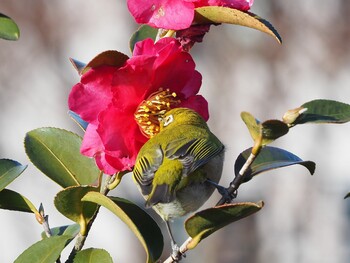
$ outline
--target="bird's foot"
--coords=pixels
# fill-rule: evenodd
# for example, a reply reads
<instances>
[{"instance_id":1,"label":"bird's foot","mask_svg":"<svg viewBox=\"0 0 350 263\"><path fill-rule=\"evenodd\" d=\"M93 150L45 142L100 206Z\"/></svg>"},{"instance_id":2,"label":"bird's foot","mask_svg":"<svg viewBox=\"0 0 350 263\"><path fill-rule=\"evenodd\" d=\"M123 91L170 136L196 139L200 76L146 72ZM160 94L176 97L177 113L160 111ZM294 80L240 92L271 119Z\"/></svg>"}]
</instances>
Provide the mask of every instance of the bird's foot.
<instances>
[{"instance_id":1,"label":"bird's foot","mask_svg":"<svg viewBox=\"0 0 350 263\"><path fill-rule=\"evenodd\" d=\"M226 203L231 203L233 199L235 199L237 195L237 192L230 193L229 190L229 188L226 188L221 186L221 188L217 188L218 191L222 196L225 200Z\"/></svg>"},{"instance_id":2,"label":"bird's foot","mask_svg":"<svg viewBox=\"0 0 350 263\"><path fill-rule=\"evenodd\" d=\"M181 253L179 246L176 243L172 242L171 243L172 250L171 257L172 258L174 262L178 262L183 258L181 257L186 257L185 254Z\"/></svg>"},{"instance_id":3,"label":"bird's foot","mask_svg":"<svg viewBox=\"0 0 350 263\"><path fill-rule=\"evenodd\" d=\"M232 193L229 191L230 187L228 188L226 188L210 180L206 180L215 187L225 200L225 203L231 203L233 199L235 199L237 195L237 191L235 191Z\"/></svg>"}]
</instances>

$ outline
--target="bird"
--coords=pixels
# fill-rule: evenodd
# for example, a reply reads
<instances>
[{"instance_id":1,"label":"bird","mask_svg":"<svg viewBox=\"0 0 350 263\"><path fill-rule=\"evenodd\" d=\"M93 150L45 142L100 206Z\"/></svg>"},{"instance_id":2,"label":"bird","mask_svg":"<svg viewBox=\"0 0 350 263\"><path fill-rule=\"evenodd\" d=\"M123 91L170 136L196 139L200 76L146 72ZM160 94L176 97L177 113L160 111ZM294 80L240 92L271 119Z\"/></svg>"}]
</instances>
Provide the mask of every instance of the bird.
<instances>
[{"instance_id":1,"label":"bird","mask_svg":"<svg viewBox=\"0 0 350 263\"><path fill-rule=\"evenodd\" d=\"M168 111L159 119L160 127L160 131L143 145L138 154L135 163L133 171L133 178L146 202L146 207L151 207L158 213L165 223L171 240L172 254L173 259L178 260L181 255L179 248L173 236L169 222L176 218L181 217L191 212L198 210L209 198L216 188L220 189L219 181L222 173L224 158L224 146L220 140L211 132L205 120L196 111L186 108L175 108Z\"/></svg>"}]
</instances>

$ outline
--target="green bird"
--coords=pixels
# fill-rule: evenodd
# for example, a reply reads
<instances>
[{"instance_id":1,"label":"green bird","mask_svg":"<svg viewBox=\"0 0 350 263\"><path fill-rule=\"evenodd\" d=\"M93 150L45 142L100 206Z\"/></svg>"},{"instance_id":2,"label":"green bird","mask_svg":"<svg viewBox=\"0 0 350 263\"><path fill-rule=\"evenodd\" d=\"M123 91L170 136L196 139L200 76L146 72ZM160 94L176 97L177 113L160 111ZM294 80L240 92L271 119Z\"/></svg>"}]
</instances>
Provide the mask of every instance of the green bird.
<instances>
[{"instance_id":1,"label":"green bird","mask_svg":"<svg viewBox=\"0 0 350 263\"><path fill-rule=\"evenodd\" d=\"M158 213L165 222L171 239L173 252L173 258L179 256L179 249L173 237L169 224L169 220L183 216L200 208L211 195L216 188L221 177L224 157L224 146L220 141L209 129L205 121L199 114L192 110L185 108L176 108L167 112L160 120L160 132L145 143L141 149L136 160L133 172L133 177L146 201L146 206L151 207Z\"/></svg>"}]
</instances>

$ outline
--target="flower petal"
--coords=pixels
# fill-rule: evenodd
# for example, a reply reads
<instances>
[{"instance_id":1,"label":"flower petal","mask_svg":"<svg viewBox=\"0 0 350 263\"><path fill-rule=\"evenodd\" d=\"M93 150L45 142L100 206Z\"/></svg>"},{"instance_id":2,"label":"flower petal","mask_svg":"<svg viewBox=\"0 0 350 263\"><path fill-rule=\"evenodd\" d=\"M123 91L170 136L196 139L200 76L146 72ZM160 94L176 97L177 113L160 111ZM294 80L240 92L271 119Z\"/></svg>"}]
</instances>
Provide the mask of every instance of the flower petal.
<instances>
[{"instance_id":1,"label":"flower petal","mask_svg":"<svg viewBox=\"0 0 350 263\"><path fill-rule=\"evenodd\" d=\"M177 95L181 97L188 98L189 96L197 94L201 85L201 74L195 70L195 64L190 54L179 49L173 49L173 52L168 52L167 56L163 56L163 53L159 52L159 56L154 63L153 74L153 86L165 88L177 93ZM179 42L176 39L177 47L180 46ZM165 61L164 57L168 58Z\"/></svg>"},{"instance_id":2,"label":"flower petal","mask_svg":"<svg viewBox=\"0 0 350 263\"><path fill-rule=\"evenodd\" d=\"M195 95L197 96L192 96L187 100L184 101L178 106L181 107L189 108L195 111L202 116L205 121L208 121L209 118L208 103L203 96L199 95Z\"/></svg>"},{"instance_id":3,"label":"flower petal","mask_svg":"<svg viewBox=\"0 0 350 263\"><path fill-rule=\"evenodd\" d=\"M73 111L79 115L84 120L88 122L92 122L96 121L99 112L103 110L111 101L112 95L111 88L113 76L117 70L117 68L108 66L103 66L90 70L82 76L81 82L77 84L73 87L68 100L69 109Z\"/></svg>"},{"instance_id":4,"label":"flower petal","mask_svg":"<svg viewBox=\"0 0 350 263\"><path fill-rule=\"evenodd\" d=\"M110 165L123 165L123 170L130 170L134 164L138 153L143 144L148 140L141 132L134 118L133 112L120 111L120 109L109 107L106 111L102 112L99 117L99 126L97 130L101 137L102 142L105 148L106 156L106 160L113 163ZM120 169L120 167L116 167L114 168Z\"/></svg>"},{"instance_id":5,"label":"flower petal","mask_svg":"<svg viewBox=\"0 0 350 263\"><path fill-rule=\"evenodd\" d=\"M97 125L93 124L89 124L87 127L83 140L82 145L80 150L83 155L90 157L95 157L96 154L104 150L104 146L103 145L100 137L98 133L97 132Z\"/></svg>"},{"instance_id":6,"label":"flower petal","mask_svg":"<svg viewBox=\"0 0 350 263\"><path fill-rule=\"evenodd\" d=\"M245 11L249 10L252 5L253 5L254 1L255 0L201 0L195 3L195 7L210 6L221 6L228 7Z\"/></svg>"},{"instance_id":7,"label":"flower petal","mask_svg":"<svg viewBox=\"0 0 350 263\"><path fill-rule=\"evenodd\" d=\"M192 2L184 1L155 0L154 0L128 0L127 4L130 12L133 16L137 23L147 24L153 27L166 29L170 29L177 30L187 28L191 25L194 15L194 5Z\"/></svg>"}]
</instances>

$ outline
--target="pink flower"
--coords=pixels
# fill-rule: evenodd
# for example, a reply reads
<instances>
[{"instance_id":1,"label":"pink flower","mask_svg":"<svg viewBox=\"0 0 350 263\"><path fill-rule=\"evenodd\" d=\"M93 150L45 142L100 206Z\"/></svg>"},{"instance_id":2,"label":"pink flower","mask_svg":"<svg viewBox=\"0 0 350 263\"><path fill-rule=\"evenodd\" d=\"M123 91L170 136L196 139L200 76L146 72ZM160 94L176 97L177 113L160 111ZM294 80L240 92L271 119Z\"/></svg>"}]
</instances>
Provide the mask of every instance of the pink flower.
<instances>
[{"instance_id":1,"label":"pink flower","mask_svg":"<svg viewBox=\"0 0 350 263\"><path fill-rule=\"evenodd\" d=\"M210 6L221 6L228 7L240 10L245 11L249 10L252 5L253 5L254 1L255 0L198 0L200 1L195 1L195 7Z\"/></svg>"},{"instance_id":2,"label":"pink flower","mask_svg":"<svg viewBox=\"0 0 350 263\"><path fill-rule=\"evenodd\" d=\"M194 15L194 9L198 7L209 6L223 6L238 9L244 11L249 10L252 5L254 0L150 0L128 0L127 4L130 12L135 19L137 23L147 24L153 27L158 28L177 30L185 29L190 27L193 21Z\"/></svg>"},{"instance_id":3,"label":"pink flower","mask_svg":"<svg viewBox=\"0 0 350 263\"><path fill-rule=\"evenodd\" d=\"M69 108L78 114L84 120L89 123L83 141L81 149L82 154L90 157L94 157L99 168L107 174L113 174L120 171L132 170L139 149L147 140L159 131L158 116L171 108L178 107L186 107L194 109L207 120L209 116L207 101L201 96L197 94L201 85L201 74L195 70L195 64L189 53L183 51L179 42L172 38L163 38L154 44L150 38L136 44L133 55L120 67L102 65L91 69L83 75L80 82L74 86L69 96Z\"/></svg>"}]
</instances>

